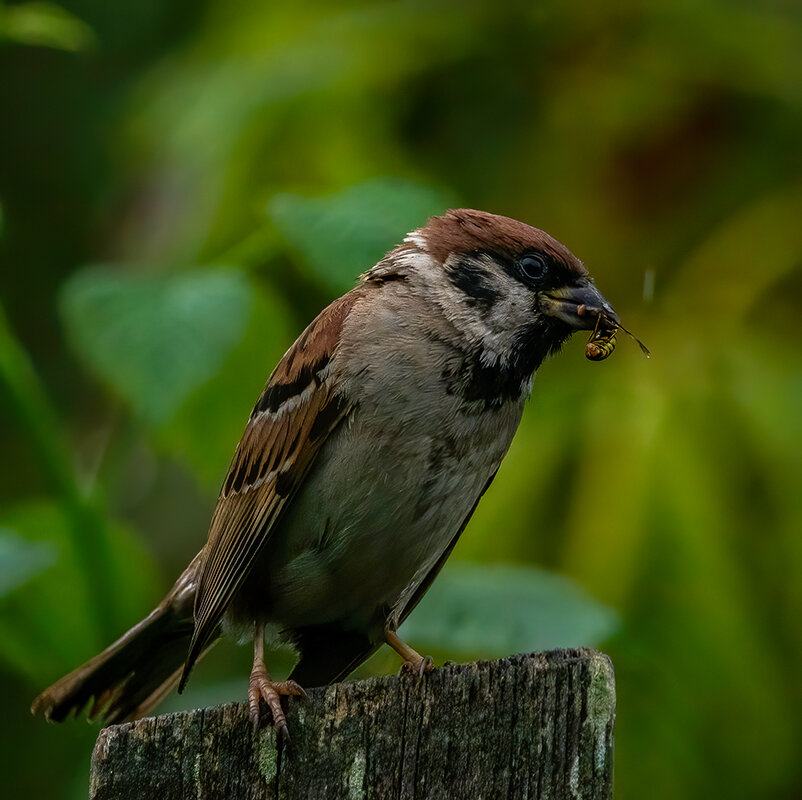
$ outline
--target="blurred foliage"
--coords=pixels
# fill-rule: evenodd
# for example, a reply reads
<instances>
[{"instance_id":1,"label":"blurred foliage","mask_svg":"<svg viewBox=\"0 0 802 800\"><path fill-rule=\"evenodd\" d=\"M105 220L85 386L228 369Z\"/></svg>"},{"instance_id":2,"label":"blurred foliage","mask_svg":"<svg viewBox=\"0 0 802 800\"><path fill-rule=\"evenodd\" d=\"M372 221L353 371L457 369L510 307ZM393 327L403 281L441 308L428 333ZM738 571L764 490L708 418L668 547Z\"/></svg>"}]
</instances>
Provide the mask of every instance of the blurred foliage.
<instances>
[{"instance_id":1,"label":"blurred foliage","mask_svg":"<svg viewBox=\"0 0 802 800\"><path fill-rule=\"evenodd\" d=\"M225 357L242 338L250 309L251 288L240 272L197 270L173 276L148 276L90 269L76 273L63 287L62 300L65 322L76 349L87 363L121 395L147 424L158 426L168 422L192 392L215 375Z\"/></svg>"},{"instance_id":2,"label":"blurred foliage","mask_svg":"<svg viewBox=\"0 0 802 800\"><path fill-rule=\"evenodd\" d=\"M579 647L608 639L619 627L618 615L591 598L570 580L529 566L517 566L498 564L471 564L457 562L449 566L427 592L416 611L402 627L401 634L424 651L445 651L453 657L470 658L478 655L501 657L517 652L549 649L557 647Z\"/></svg>"},{"instance_id":3,"label":"blurred foliage","mask_svg":"<svg viewBox=\"0 0 802 800\"><path fill-rule=\"evenodd\" d=\"M45 2L31 2L10 6L0 3L0 40L5 39L22 44L34 45L70 51L85 50L94 44L96 38L91 28L85 23L59 6Z\"/></svg>"},{"instance_id":4,"label":"blurred foliage","mask_svg":"<svg viewBox=\"0 0 802 800\"><path fill-rule=\"evenodd\" d=\"M2 515L2 525L18 532L28 544L30 558L38 553L41 566L56 563L28 579L23 587L5 597L0 613L0 657L32 682L45 682L57 671L66 672L78 665L92 649L105 646L94 609L97 599L72 541L73 537L68 516L57 504L41 501L17 506ZM113 576L118 609L115 621L127 619L131 625L141 618L141 611L157 600L153 587L155 576L153 568L137 541L119 524L109 523L109 530L104 532L111 542L104 567Z\"/></svg>"},{"instance_id":5,"label":"blurred foliage","mask_svg":"<svg viewBox=\"0 0 802 800\"><path fill-rule=\"evenodd\" d=\"M32 577L40 573L53 564L56 560L55 548L48 542L32 542L24 539L12 531L0 529L0 598L10 593L26 582Z\"/></svg>"},{"instance_id":6,"label":"blurred foliage","mask_svg":"<svg viewBox=\"0 0 802 800\"><path fill-rule=\"evenodd\" d=\"M404 629L413 643L441 658L467 658L556 645L603 644L617 673L616 793L619 798L791 798L802 793L800 703L802 692L802 353L796 344L802 281L802 7L795 3L711 0L624 4L419 1L377 2L144 1L124 8L94 0L0 4L3 125L0 166L0 665L0 760L8 796L84 797L93 729L74 724L55 729L30 718L26 706L37 691L104 645L150 609L203 540L218 486L256 395L281 354L315 314L426 216L458 203L519 217L553 233L582 257L625 321L654 351L649 362L622 336L616 354L600 366L584 361L580 337L543 368L513 448L449 564ZM172 708L244 697L248 650L223 643L211 654ZM360 672L397 670L397 659L381 650ZM277 671L290 668L288 653L277 652Z\"/></svg>"},{"instance_id":7,"label":"blurred foliage","mask_svg":"<svg viewBox=\"0 0 802 800\"><path fill-rule=\"evenodd\" d=\"M290 194L278 194L268 203L268 214L287 245L298 253L302 263L309 264L315 280L332 292L341 293L353 286L355 277L382 258L385 253L398 242L399 231L408 231L420 226L421 221L457 204L448 193L435 191L427 187L397 180L380 179L353 186L324 198L306 198Z\"/></svg>"}]
</instances>

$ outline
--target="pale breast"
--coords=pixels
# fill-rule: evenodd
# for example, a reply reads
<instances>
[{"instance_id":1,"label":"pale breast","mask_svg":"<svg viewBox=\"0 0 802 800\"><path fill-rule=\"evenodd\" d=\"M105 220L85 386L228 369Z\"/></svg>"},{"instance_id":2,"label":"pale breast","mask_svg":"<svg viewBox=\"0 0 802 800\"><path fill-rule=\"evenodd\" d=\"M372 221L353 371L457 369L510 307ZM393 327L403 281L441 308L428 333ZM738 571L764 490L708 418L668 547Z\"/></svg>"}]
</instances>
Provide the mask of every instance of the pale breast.
<instances>
[{"instance_id":1,"label":"pale breast","mask_svg":"<svg viewBox=\"0 0 802 800\"><path fill-rule=\"evenodd\" d=\"M391 306L385 314L372 313L367 321L348 319L360 341L360 361L349 359L348 340L331 367L340 371L339 379L359 400L356 409L325 444L312 470L271 538L269 575L264 575L273 618L289 628L346 619L359 626L380 607L401 608L448 546L507 451L523 410L524 396L491 409L454 393L443 376L460 368L464 354L444 337L440 337L414 320L402 319Z\"/></svg>"}]
</instances>

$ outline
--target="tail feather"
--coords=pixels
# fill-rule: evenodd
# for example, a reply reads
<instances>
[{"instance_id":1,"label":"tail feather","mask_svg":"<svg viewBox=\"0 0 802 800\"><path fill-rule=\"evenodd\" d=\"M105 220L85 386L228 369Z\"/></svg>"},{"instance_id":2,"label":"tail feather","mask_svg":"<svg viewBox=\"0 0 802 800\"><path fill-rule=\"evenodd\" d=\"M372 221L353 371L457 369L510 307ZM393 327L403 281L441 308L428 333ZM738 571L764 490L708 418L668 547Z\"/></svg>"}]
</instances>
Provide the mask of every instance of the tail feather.
<instances>
[{"instance_id":1,"label":"tail feather","mask_svg":"<svg viewBox=\"0 0 802 800\"><path fill-rule=\"evenodd\" d=\"M146 714L163 700L178 682L194 629L192 610L195 588L195 578L199 557L195 558L160 605L145 618L102 652L62 678L39 695L31 706L32 713L44 715L49 721L62 722L74 712L77 716L91 702L88 714L90 720L99 717L111 724L135 719Z\"/></svg>"},{"instance_id":2,"label":"tail feather","mask_svg":"<svg viewBox=\"0 0 802 800\"><path fill-rule=\"evenodd\" d=\"M364 633L345 629L336 623L326 625L310 626L292 631L291 636L293 642L302 656L289 677L306 687L324 686L343 679L378 648L383 640L374 640Z\"/></svg>"},{"instance_id":3,"label":"tail feather","mask_svg":"<svg viewBox=\"0 0 802 800\"><path fill-rule=\"evenodd\" d=\"M35 699L31 708L33 714L43 714L48 720L61 722L74 711L77 715L93 700L88 716L90 720L99 716L109 723L126 721L145 714L167 694L178 679L193 629L192 620L176 619L171 610L159 607L104 651L58 681Z\"/></svg>"}]
</instances>

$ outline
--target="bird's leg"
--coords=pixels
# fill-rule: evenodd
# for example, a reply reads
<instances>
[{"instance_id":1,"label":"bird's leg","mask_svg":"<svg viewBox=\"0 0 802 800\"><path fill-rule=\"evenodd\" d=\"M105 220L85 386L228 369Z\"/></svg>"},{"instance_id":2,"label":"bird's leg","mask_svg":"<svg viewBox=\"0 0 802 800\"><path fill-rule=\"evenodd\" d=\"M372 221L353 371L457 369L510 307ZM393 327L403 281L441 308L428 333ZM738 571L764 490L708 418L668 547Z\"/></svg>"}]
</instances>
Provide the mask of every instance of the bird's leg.
<instances>
[{"instance_id":1,"label":"bird's leg","mask_svg":"<svg viewBox=\"0 0 802 800\"><path fill-rule=\"evenodd\" d=\"M400 673L405 673L420 676L434 669L433 661L431 657L423 657L412 648L400 639L395 631L388 628L385 631L385 641L391 647L405 660L400 669Z\"/></svg>"},{"instance_id":2,"label":"bird's leg","mask_svg":"<svg viewBox=\"0 0 802 800\"><path fill-rule=\"evenodd\" d=\"M272 713L274 728L286 738L290 738L285 715L281 705L281 695L290 695L306 697L303 688L294 681L274 682L267 671L264 659L264 626L255 622L254 629L254 656L248 691L250 717L255 731L259 729L261 720L261 711L260 704L263 699Z\"/></svg>"}]
</instances>

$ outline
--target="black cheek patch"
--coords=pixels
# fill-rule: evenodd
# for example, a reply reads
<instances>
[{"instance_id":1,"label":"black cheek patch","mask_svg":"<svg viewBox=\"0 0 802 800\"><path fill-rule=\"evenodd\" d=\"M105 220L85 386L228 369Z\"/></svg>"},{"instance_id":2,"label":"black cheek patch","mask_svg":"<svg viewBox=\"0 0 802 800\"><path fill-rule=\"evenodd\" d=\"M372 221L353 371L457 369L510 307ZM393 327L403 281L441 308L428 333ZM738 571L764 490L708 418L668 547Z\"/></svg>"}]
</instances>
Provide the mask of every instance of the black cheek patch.
<instances>
[{"instance_id":1,"label":"black cheek patch","mask_svg":"<svg viewBox=\"0 0 802 800\"><path fill-rule=\"evenodd\" d=\"M492 287L489 272L470 259L463 259L453 264L448 266L446 272L451 283L465 295L468 303L486 308L492 307L499 298L501 294Z\"/></svg>"}]
</instances>

